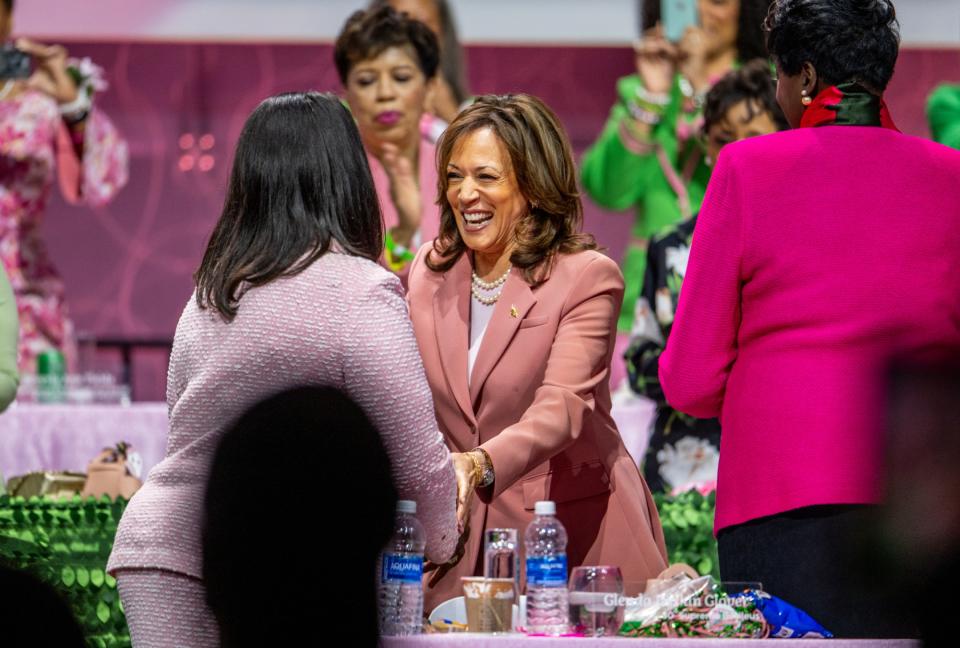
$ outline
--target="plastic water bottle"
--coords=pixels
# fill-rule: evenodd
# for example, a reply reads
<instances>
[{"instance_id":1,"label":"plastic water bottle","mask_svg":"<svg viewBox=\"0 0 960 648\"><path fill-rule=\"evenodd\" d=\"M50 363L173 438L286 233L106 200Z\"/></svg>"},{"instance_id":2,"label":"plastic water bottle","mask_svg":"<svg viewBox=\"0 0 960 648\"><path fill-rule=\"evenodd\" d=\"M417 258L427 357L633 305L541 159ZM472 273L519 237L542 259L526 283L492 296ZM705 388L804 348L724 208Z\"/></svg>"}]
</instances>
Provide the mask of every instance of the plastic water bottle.
<instances>
[{"instance_id":1,"label":"plastic water bottle","mask_svg":"<svg viewBox=\"0 0 960 648\"><path fill-rule=\"evenodd\" d=\"M556 517L556 504L551 501L540 501L535 504L535 516L525 533L526 560L527 630L532 633L553 634L562 634L569 631L569 615L567 581L567 559L566 554L567 534L562 524Z\"/></svg>"},{"instance_id":2,"label":"plastic water bottle","mask_svg":"<svg viewBox=\"0 0 960 648\"><path fill-rule=\"evenodd\" d=\"M422 629L423 599L422 579L425 542L425 533L422 526L415 516L417 506L415 501L401 500L397 502L397 512L393 536L381 556L378 597L380 633L385 636L411 635L420 633Z\"/></svg>"}]
</instances>

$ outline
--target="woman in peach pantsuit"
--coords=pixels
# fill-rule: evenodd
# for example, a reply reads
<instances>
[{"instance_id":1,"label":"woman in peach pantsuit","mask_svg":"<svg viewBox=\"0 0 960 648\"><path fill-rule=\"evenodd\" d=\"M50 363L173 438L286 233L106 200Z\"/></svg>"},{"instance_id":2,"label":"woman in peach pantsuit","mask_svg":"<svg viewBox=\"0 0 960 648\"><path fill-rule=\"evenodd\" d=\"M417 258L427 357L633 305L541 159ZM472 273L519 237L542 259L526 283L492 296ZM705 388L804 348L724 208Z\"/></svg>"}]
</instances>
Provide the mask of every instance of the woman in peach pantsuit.
<instances>
[{"instance_id":1,"label":"woman in peach pantsuit","mask_svg":"<svg viewBox=\"0 0 960 648\"><path fill-rule=\"evenodd\" d=\"M663 535L649 490L625 449L610 414L609 370L623 288L622 276L615 262L598 252L593 237L578 232L583 217L569 143L555 115L541 101L528 95L482 96L453 121L441 142L438 156L441 223L439 238L421 249L411 268L408 298L413 326L434 398L438 423L453 454L459 484L458 519L463 533L456 556L427 576L425 610L462 593L460 576L482 575L483 535L486 528L517 528L522 537L537 500L553 500L569 535L568 564L619 564L627 581L643 581L658 574L667 564Z\"/></svg>"}]
</instances>

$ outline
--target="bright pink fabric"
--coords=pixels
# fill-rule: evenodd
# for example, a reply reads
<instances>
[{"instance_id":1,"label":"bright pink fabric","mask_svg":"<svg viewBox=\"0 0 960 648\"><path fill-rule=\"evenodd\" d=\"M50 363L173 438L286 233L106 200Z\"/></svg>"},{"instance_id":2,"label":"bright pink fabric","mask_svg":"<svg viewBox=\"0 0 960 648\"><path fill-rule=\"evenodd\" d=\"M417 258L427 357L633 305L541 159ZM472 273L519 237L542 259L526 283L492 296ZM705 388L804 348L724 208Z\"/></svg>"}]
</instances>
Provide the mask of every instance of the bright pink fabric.
<instances>
[{"instance_id":1,"label":"bright pink fabric","mask_svg":"<svg viewBox=\"0 0 960 648\"><path fill-rule=\"evenodd\" d=\"M675 322L659 370L667 400L678 410L701 418L721 416L722 431L715 530L807 505L878 502L882 495L884 371L891 355L930 356L960 343L960 153L936 144L879 127L825 126L754 138L725 148L711 180L696 229Z\"/></svg>"}]
</instances>

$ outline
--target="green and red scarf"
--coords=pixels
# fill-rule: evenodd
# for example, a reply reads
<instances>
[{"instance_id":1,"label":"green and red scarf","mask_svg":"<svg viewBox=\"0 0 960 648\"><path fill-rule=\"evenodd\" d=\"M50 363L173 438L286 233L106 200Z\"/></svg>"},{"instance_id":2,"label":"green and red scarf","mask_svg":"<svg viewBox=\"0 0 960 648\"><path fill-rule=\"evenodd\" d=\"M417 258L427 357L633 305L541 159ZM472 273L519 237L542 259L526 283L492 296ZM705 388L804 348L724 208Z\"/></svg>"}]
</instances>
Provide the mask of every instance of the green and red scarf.
<instances>
[{"instance_id":1,"label":"green and red scarf","mask_svg":"<svg viewBox=\"0 0 960 648\"><path fill-rule=\"evenodd\" d=\"M814 127L828 125L876 126L899 131L893 122L886 104L882 97L873 94L857 83L844 83L821 90L802 114L800 127Z\"/></svg>"}]
</instances>

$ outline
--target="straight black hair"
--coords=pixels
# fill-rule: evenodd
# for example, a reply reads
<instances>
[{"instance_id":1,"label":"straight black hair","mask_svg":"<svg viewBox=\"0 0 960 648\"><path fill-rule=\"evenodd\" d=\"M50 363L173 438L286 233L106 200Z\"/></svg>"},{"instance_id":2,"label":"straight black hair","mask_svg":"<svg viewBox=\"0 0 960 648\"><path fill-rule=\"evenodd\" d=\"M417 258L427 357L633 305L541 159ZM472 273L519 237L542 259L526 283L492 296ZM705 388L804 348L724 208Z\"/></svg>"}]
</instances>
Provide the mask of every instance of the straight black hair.
<instances>
[{"instance_id":1,"label":"straight black hair","mask_svg":"<svg viewBox=\"0 0 960 648\"><path fill-rule=\"evenodd\" d=\"M336 243L341 251L376 261L383 250L383 225L378 199L357 127L350 113L334 95L311 92L278 94L263 101L248 118L238 142L223 211L209 241L203 260L195 275L197 304L202 308L215 308L228 323L236 316L240 299L245 288L263 285L281 277L293 276L307 268Z\"/></svg>"}]
</instances>

